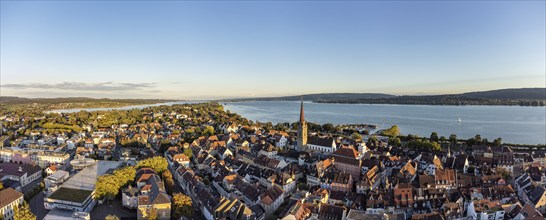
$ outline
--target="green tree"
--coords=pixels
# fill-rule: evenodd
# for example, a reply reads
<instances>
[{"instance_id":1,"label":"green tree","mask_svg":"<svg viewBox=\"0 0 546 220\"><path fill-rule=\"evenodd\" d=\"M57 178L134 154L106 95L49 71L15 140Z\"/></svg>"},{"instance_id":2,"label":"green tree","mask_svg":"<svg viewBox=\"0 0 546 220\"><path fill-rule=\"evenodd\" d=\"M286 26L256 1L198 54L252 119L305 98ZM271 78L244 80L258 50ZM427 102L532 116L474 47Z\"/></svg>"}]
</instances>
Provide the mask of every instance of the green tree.
<instances>
[{"instance_id":1,"label":"green tree","mask_svg":"<svg viewBox=\"0 0 546 220\"><path fill-rule=\"evenodd\" d=\"M322 125L322 130L326 132L331 133L335 131L335 127L334 125L330 123L327 123Z\"/></svg>"},{"instance_id":2,"label":"green tree","mask_svg":"<svg viewBox=\"0 0 546 220\"><path fill-rule=\"evenodd\" d=\"M434 142L438 142L439 138L437 132L432 132L430 137L430 141Z\"/></svg>"},{"instance_id":3,"label":"green tree","mask_svg":"<svg viewBox=\"0 0 546 220\"><path fill-rule=\"evenodd\" d=\"M455 144L457 141L457 135L453 134L452 133L449 137L449 141L453 144Z\"/></svg>"},{"instance_id":4,"label":"green tree","mask_svg":"<svg viewBox=\"0 0 546 220\"><path fill-rule=\"evenodd\" d=\"M299 122L293 122L291 125L292 129L297 130L299 127Z\"/></svg>"},{"instance_id":5,"label":"green tree","mask_svg":"<svg viewBox=\"0 0 546 220\"><path fill-rule=\"evenodd\" d=\"M168 170L167 170L163 172L162 176L163 182L164 180L166 190L168 194L172 194L172 193L174 189L174 182L173 177L170 171Z\"/></svg>"},{"instance_id":6,"label":"green tree","mask_svg":"<svg viewBox=\"0 0 546 220\"><path fill-rule=\"evenodd\" d=\"M419 140L413 140L406 143L407 147L419 150L428 150L437 151L441 150L441 147L438 142L434 142Z\"/></svg>"},{"instance_id":7,"label":"green tree","mask_svg":"<svg viewBox=\"0 0 546 220\"><path fill-rule=\"evenodd\" d=\"M439 141L441 143L445 143L447 140L445 136L440 136Z\"/></svg>"},{"instance_id":8,"label":"green tree","mask_svg":"<svg viewBox=\"0 0 546 220\"><path fill-rule=\"evenodd\" d=\"M411 134L409 134L408 133L407 138L408 141L417 140L419 139L419 136Z\"/></svg>"},{"instance_id":9,"label":"green tree","mask_svg":"<svg viewBox=\"0 0 546 220\"><path fill-rule=\"evenodd\" d=\"M470 138L466 141L466 145L470 147L476 144L477 143L475 138L473 137L471 138Z\"/></svg>"},{"instance_id":10,"label":"green tree","mask_svg":"<svg viewBox=\"0 0 546 220\"><path fill-rule=\"evenodd\" d=\"M366 144L369 146L377 146L379 141L377 138L378 137L373 136L369 137L369 138Z\"/></svg>"},{"instance_id":11,"label":"green tree","mask_svg":"<svg viewBox=\"0 0 546 220\"><path fill-rule=\"evenodd\" d=\"M382 135L392 137L397 137L400 133L400 131L397 125L393 125L392 127L382 132Z\"/></svg>"},{"instance_id":12,"label":"green tree","mask_svg":"<svg viewBox=\"0 0 546 220\"><path fill-rule=\"evenodd\" d=\"M114 175L109 174L105 174L107 175L99 176L95 185L95 190L94 199L101 199L105 198L109 200L113 200L118 193L122 183L121 183L116 179Z\"/></svg>"},{"instance_id":13,"label":"green tree","mask_svg":"<svg viewBox=\"0 0 546 220\"><path fill-rule=\"evenodd\" d=\"M126 166L113 172L114 177L120 182L120 187L124 187L134 181L136 175L136 171L135 167L131 166Z\"/></svg>"},{"instance_id":14,"label":"green tree","mask_svg":"<svg viewBox=\"0 0 546 220\"><path fill-rule=\"evenodd\" d=\"M14 215L13 219L16 220L36 220L36 216L32 213L28 204L29 203L23 202L20 206L15 208L14 211Z\"/></svg>"},{"instance_id":15,"label":"green tree","mask_svg":"<svg viewBox=\"0 0 546 220\"><path fill-rule=\"evenodd\" d=\"M215 134L215 131L213 127L211 126L206 126L205 129L204 129L202 134L206 136L211 136Z\"/></svg>"},{"instance_id":16,"label":"green tree","mask_svg":"<svg viewBox=\"0 0 546 220\"><path fill-rule=\"evenodd\" d=\"M283 123L277 123L273 128L276 130L281 131L285 131L289 128Z\"/></svg>"},{"instance_id":17,"label":"green tree","mask_svg":"<svg viewBox=\"0 0 546 220\"><path fill-rule=\"evenodd\" d=\"M193 156L193 152L191 148L189 147L188 147L184 149L183 154L187 156L187 157L191 159Z\"/></svg>"},{"instance_id":18,"label":"green tree","mask_svg":"<svg viewBox=\"0 0 546 220\"><path fill-rule=\"evenodd\" d=\"M482 139L480 134L476 134L474 138L476 144L481 144L482 143Z\"/></svg>"},{"instance_id":19,"label":"green tree","mask_svg":"<svg viewBox=\"0 0 546 220\"><path fill-rule=\"evenodd\" d=\"M355 140L361 140L362 139L362 135L358 134L360 133L355 132L350 136Z\"/></svg>"},{"instance_id":20,"label":"green tree","mask_svg":"<svg viewBox=\"0 0 546 220\"><path fill-rule=\"evenodd\" d=\"M149 158L138 162L137 167L137 169L144 167L152 168L154 170L158 173L160 174L167 170L168 166L168 162L167 162L166 158L165 158L158 156L154 156L156 157Z\"/></svg>"},{"instance_id":21,"label":"green tree","mask_svg":"<svg viewBox=\"0 0 546 220\"><path fill-rule=\"evenodd\" d=\"M398 139L397 137L395 138L389 138L389 140L388 144L392 146L399 146L401 145L401 141L399 137Z\"/></svg>"},{"instance_id":22,"label":"green tree","mask_svg":"<svg viewBox=\"0 0 546 220\"><path fill-rule=\"evenodd\" d=\"M172 202L173 212L173 216L176 220L183 216L190 218L192 217L193 213L192 201L190 197L181 193L175 193L173 196Z\"/></svg>"},{"instance_id":23,"label":"green tree","mask_svg":"<svg viewBox=\"0 0 546 220\"><path fill-rule=\"evenodd\" d=\"M502 138L498 137L500 138L498 138L493 141L493 145L497 146L501 146L502 144Z\"/></svg>"}]
</instances>

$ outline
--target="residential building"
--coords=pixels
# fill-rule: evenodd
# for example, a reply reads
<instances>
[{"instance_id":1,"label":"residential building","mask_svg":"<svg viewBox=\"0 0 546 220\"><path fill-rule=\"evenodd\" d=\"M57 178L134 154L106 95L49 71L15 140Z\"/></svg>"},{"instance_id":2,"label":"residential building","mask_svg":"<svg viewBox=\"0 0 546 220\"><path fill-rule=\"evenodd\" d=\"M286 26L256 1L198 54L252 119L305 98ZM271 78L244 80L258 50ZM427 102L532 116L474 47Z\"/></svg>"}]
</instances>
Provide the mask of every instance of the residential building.
<instances>
[{"instance_id":1,"label":"residential building","mask_svg":"<svg viewBox=\"0 0 546 220\"><path fill-rule=\"evenodd\" d=\"M274 213L280 206L284 201L284 191L278 186L275 185L270 188L260 195L260 204L265 211L266 215L268 216Z\"/></svg>"},{"instance_id":2,"label":"residential building","mask_svg":"<svg viewBox=\"0 0 546 220\"><path fill-rule=\"evenodd\" d=\"M252 220L256 219L256 217L252 210L243 203L237 199L230 199L222 197L218 205L214 211L214 218L217 219L243 220Z\"/></svg>"},{"instance_id":3,"label":"residential building","mask_svg":"<svg viewBox=\"0 0 546 220\"><path fill-rule=\"evenodd\" d=\"M65 181L69 178L69 174L67 171L61 170L57 170L52 174L48 176L44 179L45 187L46 189L55 186L59 186Z\"/></svg>"},{"instance_id":4,"label":"residential building","mask_svg":"<svg viewBox=\"0 0 546 220\"><path fill-rule=\"evenodd\" d=\"M359 181L361 173L361 160L357 159L358 157L358 153L354 147L350 146L342 146L334 152L332 156L333 163L337 170L351 175L354 181Z\"/></svg>"},{"instance_id":5,"label":"residential building","mask_svg":"<svg viewBox=\"0 0 546 220\"><path fill-rule=\"evenodd\" d=\"M22 193L15 190L11 188L7 188L0 191L0 215L1 219L6 220L13 220L14 214L14 209L20 205L24 202L23 198L24 196Z\"/></svg>"},{"instance_id":6,"label":"residential building","mask_svg":"<svg viewBox=\"0 0 546 220\"><path fill-rule=\"evenodd\" d=\"M70 162L70 155L67 153L56 153L42 152L37 155L37 163L41 168L45 168L49 166L49 165L56 164L64 166L67 166Z\"/></svg>"},{"instance_id":7,"label":"residential building","mask_svg":"<svg viewBox=\"0 0 546 220\"><path fill-rule=\"evenodd\" d=\"M8 163L0 163L0 180L10 179L11 180L16 181L20 183L21 187L24 187L29 184L41 178L42 172L39 166L26 164Z\"/></svg>"}]
</instances>

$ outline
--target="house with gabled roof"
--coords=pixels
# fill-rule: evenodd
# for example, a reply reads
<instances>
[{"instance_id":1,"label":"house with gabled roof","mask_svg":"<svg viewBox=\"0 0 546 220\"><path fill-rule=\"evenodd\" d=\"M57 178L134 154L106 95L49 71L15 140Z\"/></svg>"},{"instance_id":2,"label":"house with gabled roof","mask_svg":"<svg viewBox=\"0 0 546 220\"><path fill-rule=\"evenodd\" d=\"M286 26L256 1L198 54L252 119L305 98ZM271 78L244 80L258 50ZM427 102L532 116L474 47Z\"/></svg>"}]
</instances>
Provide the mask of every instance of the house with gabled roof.
<instances>
[{"instance_id":1,"label":"house with gabled roof","mask_svg":"<svg viewBox=\"0 0 546 220\"><path fill-rule=\"evenodd\" d=\"M545 214L546 214L546 192L545 188L541 186L537 186L527 194L529 200L540 213Z\"/></svg>"},{"instance_id":2,"label":"house with gabled roof","mask_svg":"<svg viewBox=\"0 0 546 220\"><path fill-rule=\"evenodd\" d=\"M214 215L215 219L221 219L242 220L253 220L257 218L253 211L246 205L237 199L222 197L214 211Z\"/></svg>"},{"instance_id":3,"label":"house with gabled roof","mask_svg":"<svg viewBox=\"0 0 546 220\"><path fill-rule=\"evenodd\" d=\"M542 214L536 209L534 208L532 204L528 203L526 203L523 207L519 206L512 209L511 212L513 212L513 219L516 220L543 220L544 218Z\"/></svg>"},{"instance_id":4,"label":"house with gabled roof","mask_svg":"<svg viewBox=\"0 0 546 220\"><path fill-rule=\"evenodd\" d=\"M437 168L434 176L435 180L435 184L436 188L453 188L457 186L457 184L456 171L452 169L447 169L443 170Z\"/></svg>"},{"instance_id":5,"label":"house with gabled roof","mask_svg":"<svg viewBox=\"0 0 546 220\"><path fill-rule=\"evenodd\" d=\"M170 219L171 209L171 198L166 192L164 184L160 177L156 174L143 174L140 179L138 183L140 187L138 187L140 191L137 197L137 214L138 219L148 219L150 214L154 208L155 212L156 211L158 219ZM124 191L123 198L126 198L130 200L135 197L134 190L128 188ZM145 180L146 180L144 184L140 184Z\"/></svg>"},{"instance_id":6,"label":"house with gabled roof","mask_svg":"<svg viewBox=\"0 0 546 220\"><path fill-rule=\"evenodd\" d=\"M5 189L0 190L0 218L8 220L13 219L15 211L15 208L24 203L23 197L24 197L23 193L17 191L11 188L7 188Z\"/></svg>"},{"instance_id":7,"label":"house with gabled roof","mask_svg":"<svg viewBox=\"0 0 546 220\"><path fill-rule=\"evenodd\" d=\"M361 160L357 159L359 155L355 148L351 146L342 145L341 147L337 149L333 154L332 152L332 158L334 166L339 170L343 172L351 174L353 181L360 181L361 169Z\"/></svg>"},{"instance_id":8,"label":"house with gabled roof","mask_svg":"<svg viewBox=\"0 0 546 220\"><path fill-rule=\"evenodd\" d=\"M272 187L268 189L259 196L260 200L260 204L265 211L266 215L270 215L276 211L281 205L284 201L284 191L279 186L275 185L272 186Z\"/></svg>"}]
</instances>

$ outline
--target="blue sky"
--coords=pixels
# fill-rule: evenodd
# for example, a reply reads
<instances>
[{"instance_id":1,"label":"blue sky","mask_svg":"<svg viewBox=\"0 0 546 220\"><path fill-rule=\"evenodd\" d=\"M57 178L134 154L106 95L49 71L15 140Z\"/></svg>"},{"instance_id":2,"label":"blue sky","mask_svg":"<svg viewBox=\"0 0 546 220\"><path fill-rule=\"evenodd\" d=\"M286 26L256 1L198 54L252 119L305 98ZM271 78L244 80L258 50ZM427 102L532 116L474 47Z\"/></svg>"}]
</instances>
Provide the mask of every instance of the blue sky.
<instances>
[{"instance_id":1,"label":"blue sky","mask_svg":"<svg viewBox=\"0 0 546 220\"><path fill-rule=\"evenodd\" d=\"M304 1L228 2L214 1L208 2L84 1L1 1L1 51L1 95L37 97L81 96L119 98L162 98L185 99L286 95L326 92L376 92L398 94L429 94L452 93L503 88L546 87L545 1L492 1L432 2L424 1L352 2Z\"/></svg>"}]
</instances>

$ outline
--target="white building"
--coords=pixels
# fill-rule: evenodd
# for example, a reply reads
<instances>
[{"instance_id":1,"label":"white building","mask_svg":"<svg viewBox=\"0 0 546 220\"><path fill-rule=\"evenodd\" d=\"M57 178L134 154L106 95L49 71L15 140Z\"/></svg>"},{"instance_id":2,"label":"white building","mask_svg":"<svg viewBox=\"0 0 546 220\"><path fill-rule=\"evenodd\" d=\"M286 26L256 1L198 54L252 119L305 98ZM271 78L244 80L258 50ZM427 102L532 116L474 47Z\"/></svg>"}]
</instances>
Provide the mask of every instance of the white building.
<instances>
[{"instance_id":1,"label":"white building","mask_svg":"<svg viewBox=\"0 0 546 220\"><path fill-rule=\"evenodd\" d=\"M49 165L54 164L62 164L66 167L70 162L70 155L67 153L50 153L42 152L44 153L39 153L37 156L37 164L42 168L48 167Z\"/></svg>"},{"instance_id":2,"label":"white building","mask_svg":"<svg viewBox=\"0 0 546 220\"><path fill-rule=\"evenodd\" d=\"M306 145L309 150L313 151L317 151L323 153L328 153L326 154L332 153L337 150L337 147L335 141L332 137L324 137L326 138L314 136L309 136L308 139L307 145Z\"/></svg>"},{"instance_id":3,"label":"white building","mask_svg":"<svg viewBox=\"0 0 546 220\"><path fill-rule=\"evenodd\" d=\"M0 179L2 180L9 179L14 181L18 181L22 187L24 187L33 181L37 180L41 177L42 171L40 167L27 164L7 163L0 163Z\"/></svg>"},{"instance_id":4,"label":"white building","mask_svg":"<svg viewBox=\"0 0 546 220\"><path fill-rule=\"evenodd\" d=\"M6 220L12 220L14 215L14 209L23 203L23 199L24 195L22 193L15 190L11 188L7 188L0 191L0 218Z\"/></svg>"},{"instance_id":5,"label":"white building","mask_svg":"<svg viewBox=\"0 0 546 220\"><path fill-rule=\"evenodd\" d=\"M66 171L62 170L58 170L44 179L45 187L46 188L48 188L55 185L59 186L60 185L66 180L68 179L69 175L70 174Z\"/></svg>"},{"instance_id":6,"label":"white building","mask_svg":"<svg viewBox=\"0 0 546 220\"><path fill-rule=\"evenodd\" d=\"M500 203L498 207L499 208L488 207L490 206L484 206L489 208L488 209L480 208L480 212L475 206L475 201L471 201L467 208L467 217L474 220L504 220L505 210L501 208L500 207Z\"/></svg>"},{"instance_id":7,"label":"white building","mask_svg":"<svg viewBox=\"0 0 546 220\"><path fill-rule=\"evenodd\" d=\"M135 187L134 189L130 184L129 187L123 190L122 197L122 204L123 206L131 209L135 209L138 207L138 203L139 189Z\"/></svg>"},{"instance_id":8,"label":"white building","mask_svg":"<svg viewBox=\"0 0 546 220\"><path fill-rule=\"evenodd\" d=\"M275 185L274 186L270 188L260 195L259 200L260 198L260 204L265 211L266 212L266 216L268 216L274 213L280 206L284 201L284 191L279 187Z\"/></svg>"}]
</instances>

